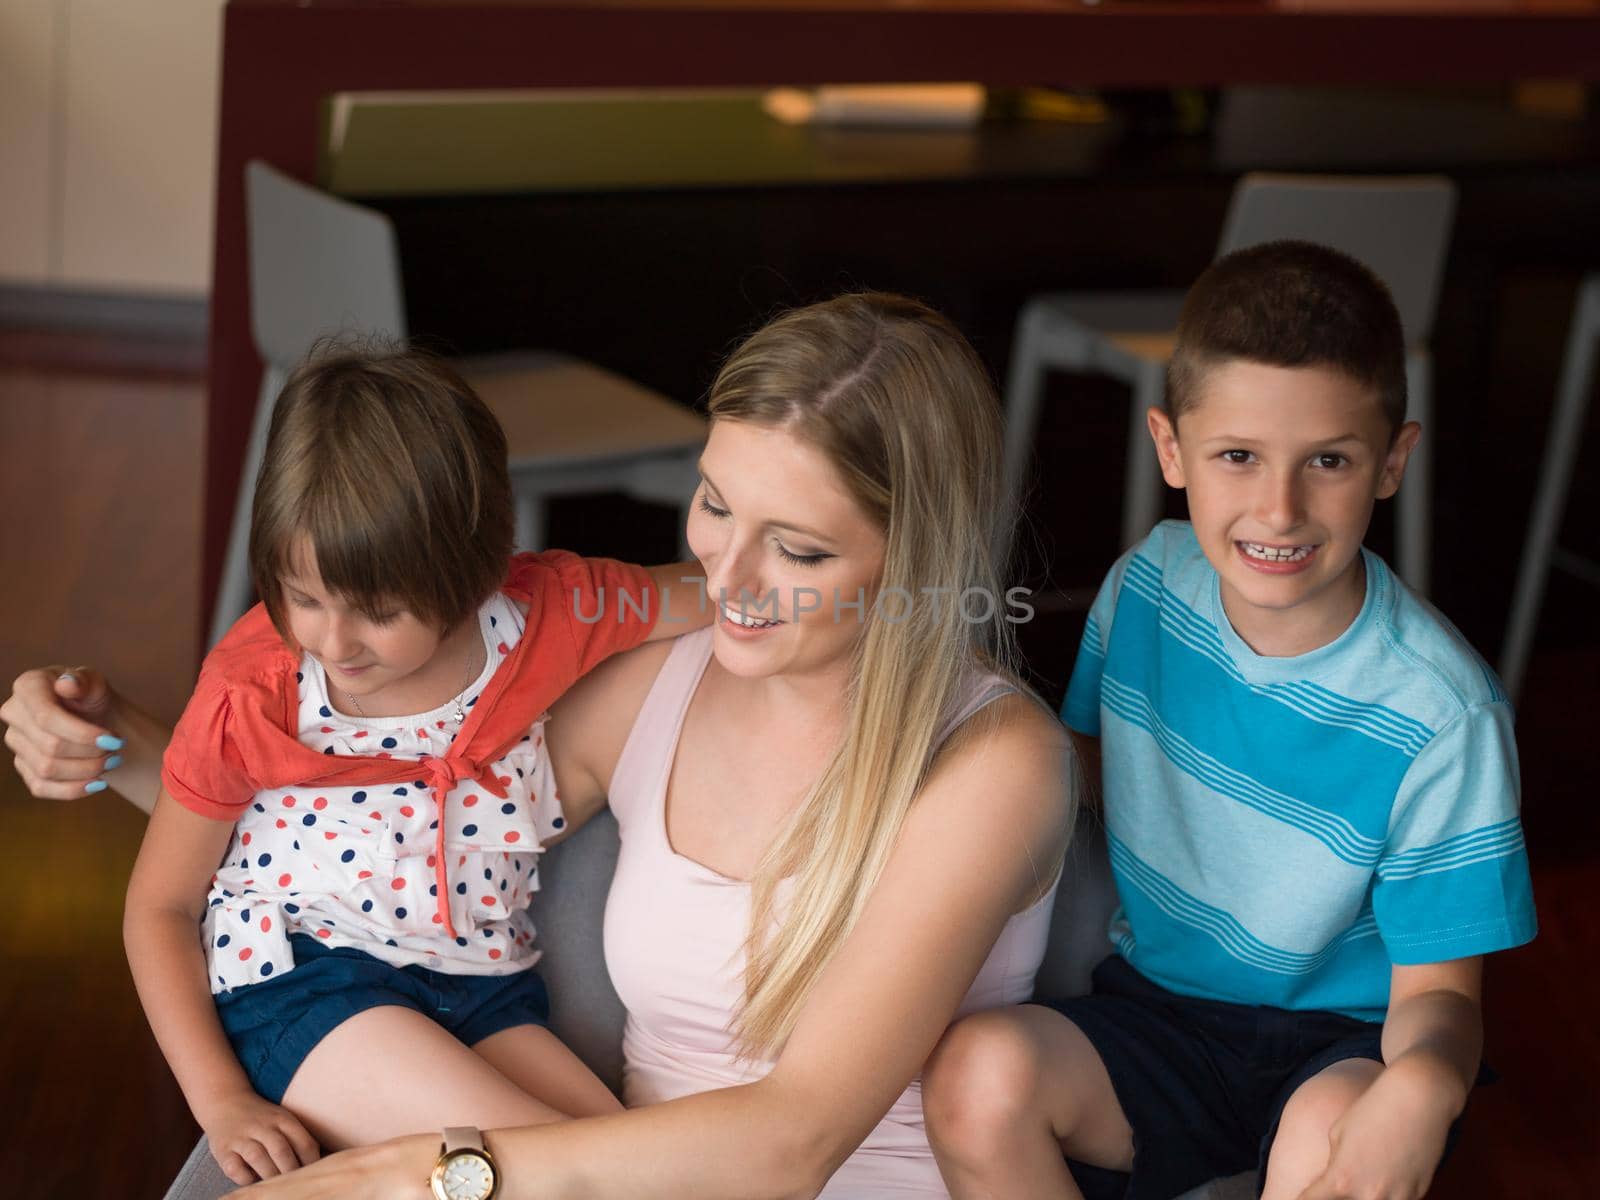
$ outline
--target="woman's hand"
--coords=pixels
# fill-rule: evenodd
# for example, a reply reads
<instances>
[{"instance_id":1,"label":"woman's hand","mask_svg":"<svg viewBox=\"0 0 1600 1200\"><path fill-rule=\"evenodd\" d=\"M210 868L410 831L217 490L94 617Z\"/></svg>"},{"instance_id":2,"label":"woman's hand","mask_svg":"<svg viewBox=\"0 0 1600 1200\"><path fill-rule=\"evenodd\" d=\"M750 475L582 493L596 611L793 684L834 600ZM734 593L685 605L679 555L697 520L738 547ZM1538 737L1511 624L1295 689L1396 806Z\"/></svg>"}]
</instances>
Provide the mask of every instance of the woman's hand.
<instances>
[{"instance_id":1,"label":"woman's hand","mask_svg":"<svg viewBox=\"0 0 1600 1200\"><path fill-rule=\"evenodd\" d=\"M242 1185L288 1173L321 1157L318 1144L294 1114L251 1091L233 1092L197 1115L217 1164L232 1182Z\"/></svg>"},{"instance_id":2,"label":"woman's hand","mask_svg":"<svg viewBox=\"0 0 1600 1200\"><path fill-rule=\"evenodd\" d=\"M101 674L91 668L50 666L24 672L15 680L11 696L0 707L0 718L8 726L4 740L15 756L15 767L31 793L39 798L67 800L104 790L108 786L102 774L120 765L124 740L112 732L116 698Z\"/></svg>"},{"instance_id":3,"label":"woman's hand","mask_svg":"<svg viewBox=\"0 0 1600 1200\"><path fill-rule=\"evenodd\" d=\"M334 1154L309 1167L262 1182L237 1194L244 1200L432 1200L428 1178L441 1150L441 1138L436 1134L414 1135Z\"/></svg>"},{"instance_id":4,"label":"woman's hand","mask_svg":"<svg viewBox=\"0 0 1600 1200\"><path fill-rule=\"evenodd\" d=\"M4 742L13 750L15 766L30 792L41 798L70 800L112 789L144 811L150 813L159 787L160 762L172 729L113 691L103 676L93 668L49 666L26 671L15 680L11 694L0 707L0 718L7 726Z\"/></svg>"}]
</instances>

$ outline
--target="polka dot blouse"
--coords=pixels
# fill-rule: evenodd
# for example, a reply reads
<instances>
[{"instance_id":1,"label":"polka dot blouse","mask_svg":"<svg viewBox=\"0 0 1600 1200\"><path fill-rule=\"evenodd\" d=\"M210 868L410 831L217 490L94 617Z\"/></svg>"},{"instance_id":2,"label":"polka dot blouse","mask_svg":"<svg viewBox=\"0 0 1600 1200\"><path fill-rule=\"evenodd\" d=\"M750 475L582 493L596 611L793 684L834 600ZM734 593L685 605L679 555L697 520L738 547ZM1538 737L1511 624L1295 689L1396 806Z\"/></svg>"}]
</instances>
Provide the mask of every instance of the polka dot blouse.
<instances>
[{"instance_id":1,"label":"polka dot blouse","mask_svg":"<svg viewBox=\"0 0 1600 1200\"><path fill-rule=\"evenodd\" d=\"M527 904L538 887L537 860L545 839L565 826L540 719L496 765L495 775L510 781L506 798L494 797L467 779L453 789L445 806L448 903L456 937L446 934L439 911L435 850L439 816L431 793L421 781L350 787L281 788L257 792L239 817L227 854L212 883L202 930L213 993L252 984L293 968L290 934L312 935L328 946L351 946L397 966L418 965L449 973L495 975L525 969L538 959ZM454 701L415 716L362 718L339 713L329 701L324 670L307 654L298 671L298 739L307 747L337 754L384 754L403 761L444 755L456 732ZM466 690L468 709L524 631L521 611L506 597L496 593L477 616L488 654L484 671Z\"/></svg>"}]
</instances>

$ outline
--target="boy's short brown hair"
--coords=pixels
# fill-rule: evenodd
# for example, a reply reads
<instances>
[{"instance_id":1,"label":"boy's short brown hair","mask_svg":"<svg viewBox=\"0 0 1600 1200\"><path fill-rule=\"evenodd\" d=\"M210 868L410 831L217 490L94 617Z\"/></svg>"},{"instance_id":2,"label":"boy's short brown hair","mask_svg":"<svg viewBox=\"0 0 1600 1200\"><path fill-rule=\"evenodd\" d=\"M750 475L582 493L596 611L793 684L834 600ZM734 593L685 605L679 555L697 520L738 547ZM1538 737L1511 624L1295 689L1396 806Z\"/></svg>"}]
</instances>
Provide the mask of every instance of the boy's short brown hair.
<instances>
[{"instance_id":1,"label":"boy's short brown hair","mask_svg":"<svg viewBox=\"0 0 1600 1200\"><path fill-rule=\"evenodd\" d=\"M1393 433L1404 423L1406 405L1405 344L1399 315L1387 288L1364 264L1331 248L1304 241L1276 241L1240 250L1222 257L1200 276L1186 297L1167 374L1167 409L1175 421L1198 402L1207 371L1231 359L1282 367L1331 367L1374 390Z\"/></svg>"},{"instance_id":2,"label":"boy's short brown hair","mask_svg":"<svg viewBox=\"0 0 1600 1200\"><path fill-rule=\"evenodd\" d=\"M503 582L513 544L513 517L505 436L496 418L457 373L438 357L393 344L321 343L289 377L276 403L253 503L249 555L254 584L279 632L290 642L280 583L302 538L308 539L324 586L373 618L399 605L423 622L447 631L471 613Z\"/></svg>"}]
</instances>

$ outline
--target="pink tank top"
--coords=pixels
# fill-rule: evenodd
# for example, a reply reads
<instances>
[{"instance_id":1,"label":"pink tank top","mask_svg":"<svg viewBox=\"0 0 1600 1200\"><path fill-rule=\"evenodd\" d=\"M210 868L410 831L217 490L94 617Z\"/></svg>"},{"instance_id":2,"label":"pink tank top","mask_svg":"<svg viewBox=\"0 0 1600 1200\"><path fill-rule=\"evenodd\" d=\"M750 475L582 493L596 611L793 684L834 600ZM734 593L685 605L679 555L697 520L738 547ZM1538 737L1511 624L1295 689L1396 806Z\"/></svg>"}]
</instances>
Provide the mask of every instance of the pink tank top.
<instances>
[{"instance_id":1,"label":"pink tank top","mask_svg":"<svg viewBox=\"0 0 1600 1200\"><path fill-rule=\"evenodd\" d=\"M624 1100L632 1107L750 1081L765 1074L771 1064L738 1061L729 1032L732 1017L742 999L743 943L748 932L750 887L676 853L667 840L664 802L672 764L687 710L711 657L712 633L709 629L680 637L670 652L637 718L613 775L609 802L618 822L622 846L605 913L604 946L608 971L628 1014L624 1034ZM828 1200L947 1196L924 1131L919 1079L911 1084L821 1194ZM1027 1001L1045 951L1054 885L1048 895L1008 920L959 1009L960 1014ZM976 681L948 729L1011 689L995 676Z\"/></svg>"}]
</instances>

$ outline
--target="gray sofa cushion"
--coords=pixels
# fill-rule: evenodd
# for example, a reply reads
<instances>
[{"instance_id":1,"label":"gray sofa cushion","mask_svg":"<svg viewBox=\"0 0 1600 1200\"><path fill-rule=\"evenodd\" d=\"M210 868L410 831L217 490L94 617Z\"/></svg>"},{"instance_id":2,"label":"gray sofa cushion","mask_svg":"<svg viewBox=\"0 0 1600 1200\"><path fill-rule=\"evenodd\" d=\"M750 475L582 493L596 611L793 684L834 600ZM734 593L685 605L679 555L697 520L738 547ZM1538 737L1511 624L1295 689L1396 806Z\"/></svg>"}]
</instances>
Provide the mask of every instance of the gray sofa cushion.
<instances>
[{"instance_id":1,"label":"gray sofa cushion","mask_svg":"<svg viewBox=\"0 0 1600 1200\"><path fill-rule=\"evenodd\" d=\"M622 1068L621 1036L625 1011L613 988L605 966L602 945L604 908L619 849L616 821L607 808L589 821L573 836L540 858L539 885L531 910L543 956L538 966L550 990L553 1030L603 1080L619 1093Z\"/></svg>"},{"instance_id":2,"label":"gray sofa cushion","mask_svg":"<svg viewBox=\"0 0 1600 1200\"><path fill-rule=\"evenodd\" d=\"M609 811L604 811L539 863L541 886L532 910L544 956L539 967L550 987L553 1030L612 1088L620 1086L623 1010L607 974L601 949L604 904L618 853L617 827ZM1116 900L1103 837L1095 822L1085 818L1069 853L1054 906L1049 946L1037 981L1040 995L1071 995L1086 992L1092 967L1109 952L1105 929ZM169 1189L166 1200L212 1200L234 1189L214 1163L203 1137ZM1250 1173L1194 1190L1180 1200L1250 1200L1254 1195L1254 1174Z\"/></svg>"}]
</instances>

